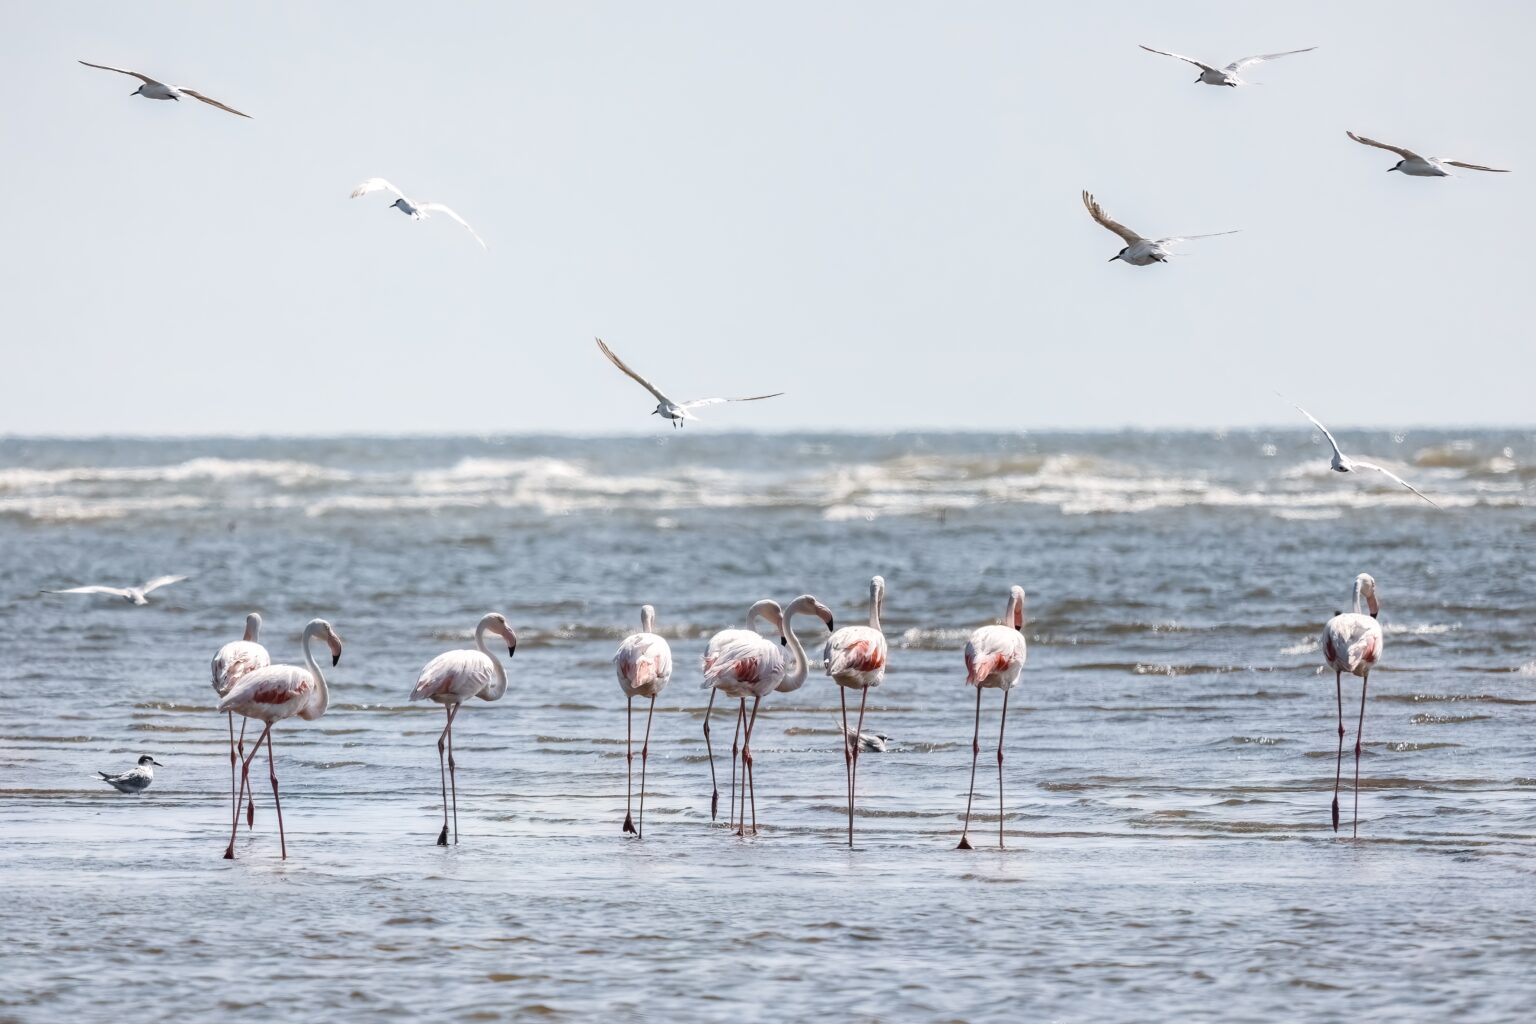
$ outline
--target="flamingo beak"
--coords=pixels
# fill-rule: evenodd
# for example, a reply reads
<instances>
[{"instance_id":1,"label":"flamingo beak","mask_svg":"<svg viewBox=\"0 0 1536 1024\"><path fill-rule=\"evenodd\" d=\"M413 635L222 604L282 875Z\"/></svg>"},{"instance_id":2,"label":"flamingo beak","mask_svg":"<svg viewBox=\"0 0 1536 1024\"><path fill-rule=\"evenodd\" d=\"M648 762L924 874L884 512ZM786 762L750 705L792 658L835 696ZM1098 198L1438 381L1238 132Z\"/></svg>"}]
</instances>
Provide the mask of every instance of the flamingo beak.
<instances>
[{"instance_id":1,"label":"flamingo beak","mask_svg":"<svg viewBox=\"0 0 1536 1024\"><path fill-rule=\"evenodd\" d=\"M836 630L835 624L833 618L829 616L827 620L827 626L830 632L835 632Z\"/></svg>"},{"instance_id":2,"label":"flamingo beak","mask_svg":"<svg viewBox=\"0 0 1536 1024\"><path fill-rule=\"evenodd\" d=\"M339 662L341 656L340 653L333 653L332 662L334 668Z\"/></svg>"},{"instance_id":3,"label":"flamingo beak","mask_svg":"<svg viewBox=\"0 0 1536 1024\"><path fill-rule=\"evenodd\" d=\"M781 635L781 646L787 646L787 637Z\"/></svg>"}]
</instances>

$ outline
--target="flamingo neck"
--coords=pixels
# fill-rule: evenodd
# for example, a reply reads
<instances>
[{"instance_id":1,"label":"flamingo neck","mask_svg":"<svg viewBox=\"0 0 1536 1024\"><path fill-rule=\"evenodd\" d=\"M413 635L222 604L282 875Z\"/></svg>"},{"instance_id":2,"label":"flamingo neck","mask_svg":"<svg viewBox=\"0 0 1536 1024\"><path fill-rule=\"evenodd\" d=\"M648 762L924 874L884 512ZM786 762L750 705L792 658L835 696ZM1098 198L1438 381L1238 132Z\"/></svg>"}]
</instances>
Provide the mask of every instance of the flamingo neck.
<instances>
[{"instance_id":1,"label":"flamingo neck","mask_svg":"<svg viewBox=\"0 0 1536 1024\"><path fill-rule=\"evenodd\" d=\"M655 629L655 614L654 609L648 605L642 608L641 617L641 631L647 633L653 633Z\"/></svg>"},{"instance_id":2,"label":"flamingo neck","mask_svg":"<svg viewBox=\"0 0 1536 1024\"><path fill-rule=\"evenodd\" d=\"M243 640L247 642L257 642L258 638L261 621L259 617L254 615L248 616L244 633Z\"/></svg>"},{"instance_id":3,"label":"flamingo neck","mask_svg":"<svg viewBox=\"0 0 1536 1024\"><path fill-rule=\"evenodd\" d=\"M793 667L789 670L779 688L786 690L796 689L804 683L808 675L809 667L803 646L792 627L793 610L784 616L784 635L794 660Z\"/></svg>"},{"instance_id":4,"label":"flamingo neck","mask_svg":"<svg viewBox=\"0 0 1536 1024\"><path fill-rule=\"evenodd\" d=\"M313 655L311 645L312 638L320 632L316 627L307 627L302 638L302 650L307 669L316 681L317 689L306 710L306 717L317 718L324 714L328 707L328 686L322 670Z\"/></svg>"},{"instance_id":5,"label":"flamingo neck","mask_svg":"<svg viewBox=\"0 0 1536 1024\"><path fill-rule=\"evenodd\" d=\"M869 626L877 631L881 630L880 614L883 601L883 587L872 587L869 620Z\"/></svg>"},{"instance_id":6,"label":"flamingo neck","mask_svg":"<svg viewBox=\"0 0 1536 1024\"><path fill-rule=\"evenodd\" d=\"M487 656L492 663L495 679L491 687L482 695L485 699L492 700L498 699L503 695L507 685L507 679L504 669L499 660L488 648L484 638L490 623L483 618L476 628L474 638L477 649L483 654Z\"/></svg>"}]
</instances>

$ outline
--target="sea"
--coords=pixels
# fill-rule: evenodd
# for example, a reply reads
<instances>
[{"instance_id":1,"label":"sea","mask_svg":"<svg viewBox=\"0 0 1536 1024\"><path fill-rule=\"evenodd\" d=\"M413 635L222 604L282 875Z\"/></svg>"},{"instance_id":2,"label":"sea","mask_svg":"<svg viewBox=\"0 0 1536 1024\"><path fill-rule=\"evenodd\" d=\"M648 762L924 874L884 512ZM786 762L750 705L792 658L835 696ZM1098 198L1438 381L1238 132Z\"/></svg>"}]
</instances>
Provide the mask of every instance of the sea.
<instances>
[{"instance_id":1,"label":"sea","mask_svg":"<svg viewBox=\"0 0 1536 1024\"><path fill-rule=\"evenodd\" d=\"M1415 483L1439 509L1376 473L1332 474L1323 437L1306 429L1074 433L732 434L691 427L644 437L0 439L0 1021L139 1021L1530 1021L1536 994L1536 430L1336 430L1342 443ZM760 599L815 594L843 625L865 621L872 575L885 577L889 674L868 697L864 730L888 737L886 751L862 754L851 849L837 689L815 663L827 632L812 616L793 623L813 662L806 686L764 700L753 739L757 835L737 837L727 823L734 707L715 703L713 737L721 807L713 821L699 661L706 641ZM253 764L254 825L240 824L231 861L229 726L210 684L209 661L258 610L274 661L298 665L304 623L323 616L345 642L323 719L283 721L272 732L289 856L281 859L265 750ZM454 724L460 842L441 848L440 707L406 700L423 664L470 639L485 612L504 612L520 638L503 699L467 705ZM641 840L626 834L626 707L610 658L652 603L676 666L654 709ZM1385 644L1365 697L1358 794L1352 782L1361 681L1344 680L1343 828L1330 825L1340 711L1317 638L1363 571L1377 579ZM1028 662L1010 701L999 776L1000 693L983 693L970 851L956 850L969 790L976 695L965 685L962 649L972 629L999 620L1012 584L1026 587ZM162 574L188 575L139 607L112 597L40 593L86 584L132 585ZM126 770L144 753L164 764L143 795L118 794L95 775Z\"/></svg>"}]
</instances>

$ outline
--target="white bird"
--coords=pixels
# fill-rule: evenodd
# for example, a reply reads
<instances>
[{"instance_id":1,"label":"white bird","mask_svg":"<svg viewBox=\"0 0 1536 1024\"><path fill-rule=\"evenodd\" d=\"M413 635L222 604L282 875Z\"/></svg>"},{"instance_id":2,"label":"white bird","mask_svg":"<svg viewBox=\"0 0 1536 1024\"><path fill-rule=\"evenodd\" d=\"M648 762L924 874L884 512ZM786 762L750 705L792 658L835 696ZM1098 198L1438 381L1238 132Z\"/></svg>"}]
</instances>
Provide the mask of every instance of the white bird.
<instances>
[{"instance_id":1,"label":"white bird","mask_svg":"<svg viewBox=\"0 0 1536 1024\"><path fill-rule=\"evenodd\" d=\"M1156 54L1168 56L1184 61L1201 69L1201 74L1194 82L1210 85L1235 87L1250 84L1236 74L1245 67L1290 55L1313 51L1316 47L1243 57L1220 68L1186 56L1138 44L1142 49Z\"/></svg>"},{"instance_id":2,"label":"white bird","mask_svg":"<svg viewBox=\"0 0 1536 1024\"><path fill-rule=\"evenodd\" d=\"M99 777L120 792L134 794L141 793L150 786L153 780L153 766L165 767L148 755L138 758L137 767L121 774L113 775L103 772L97 772Z\"/></svg>"},{"instance_id":3,"label":"white bird","mask_svg":"<svg viewBox=\"0 0 1536 1024\"><path fill-rule=\"evenodd\" d=\"M741 752L744 785L751 791L751 766L750 737L758 707L763 696L775 690L788 673L782 648L788 645L782 608L776 602L764 599L749 607L745 628L721 630L710 639L701 664L703 679L700 688L712 690L704 718L704 730L712 777L712 820L717 812L718 798L710 739L709 718L714 698L719 693L738 700L737 735L745 734ZM759 616L780 630L780 643L775 644L758 634L752 626ZM733 738L732 757L732 819L735 820L735 774L736 742ZM744 797L741 807L741 823L736 834L745 835L746 802ZM751 719L746 714L746 700L750 696L754 701ZM755 793L752 798L753 831L755 832Z\"/></svg>"},{"instance_id":4,"label":"white bird","mask_svg":"<svg viewBox=\"0 0 1536 1024\"><path fill-rule=\"evenodd\" d=\"M857 736L858 749L863 753L878 752L885 753L892 738L886 734L867 732L859 732ZM852 740L854 731L852 728L841 726L834 717L834 723L838 725L839 732L845 737L845 741Z\"/></svg>"},{"instance_id":5,"label":"white bird","mask_svg":"<svg viewBox=\"0 0 1536 1024\"><path fill-rule=\"evenodd\" d=\"M1347 136L1360 144L1397 153L1402 159L1387 171L1398 171L1409 176L1428 177L1450 177L1447 166L1497 173L1509 173L1508 169L1497 168L1441 157L1423 157L1407 149L1387 144L1346 131Z\"/></svg>"},{"instance_id":6,"label":"white bird","mask_svg":"<svg viewBox=\"0 0 1536 1024\"><path fill-rule=\"evenodd\" d=\"M880 623L885 587L884 577L876 575L871 579L869 625L843 627L827 639L823 654L824 672L839 685L844 744L846 784L848 800L848 844L853 845L854 811L858 755L862 747L861 742L854 742L850 737L861 737L868 692L882 683L885 672L888 648ZM861 694L857 724L849 728L846 695L849 688L859 689Z\"/></svg>"},{"instance_id":7,"label":"white bird","mask_svg":"<svg viewBox=\"0 0 1536 1024\"><path fill-rule=\"evenodd\" d=\"M672 671L672 656L668 642L655 632L655 608L648 604L641 607L641 631L625 638L612 659L620 687L626 697L626 758L627 780L626 811L623 831L643 838L643 813L649 736L656 698L669 681ZM639 827L631 816L630 807L633 786L632 759L632 703L635 696L649 697L650 702L641 754L642 762Z\"/></svg>"},{"instance_id":8,"label":"white bird","mask_svg":"<svg viewBox=\"0 0 1536 1024\"><path fill-rule=\"evenodd\" d=\"M191 578L185 575L158 576L137 587L118 588L98 585L76 587L63 590L45 590L41 593L56 594L103 594L122 598L137 606L142 606L148 604L147 595L157 589Z\"/></svg>"},{"instance_id":9,"label":"white bird","mask_svg":"<svg viewBox=\"0 0 1536 1024\"><path fill-rule=\"evenodd\" d=\"M258 613L252 612L247 615L243 638L223 645L212 660L211 666L212 686L220 697L226 696L239 681L252 672L270 666L270 654L258 641L262 620ZM233 712L227 712L229 728L232 802L237 800L238 790L236 767L238 758L243 757L243 742L247 720L243 718L238 745L232 727ZM253 825L254 813L252 792L247 807L247 827ZM232 815L238 816L239 807L236 801L232 806Z\"/></svg>"},{"instance_id":10,"label":"white bird","mask_svg":"<svg viewBox=\"0 0 1536 1024\"><path fill-rule=\"evenodd\" d=\"M1346 473L1361 469L1369 469L1380 473L1404 487L1437 509L1442 508L1415 487L1385 468L1375 463L1359 459L1353 459L1343 454L1336 441L1324 425L1299 405L1292 401L1292 405L1320 430L1332 448L1331 469L1337 472Z\"/></svg>"},{"instance_id":11,"label":"white bird","mask_svg":"<svg viewBox=\"0 0 1536 1024\"><path fill-rule=\"evenodd\" d=\"M448 206L435 202L419 202L412 200L386 179L374 177L361 182L351 193L351 198L357 198L375 191L384 190L391 192L398 197L391 206L399 209L414 220L423 220L428 218L431 213L442 213L467 229L483 249L487 248L485 242L464 219Z\"/></svg>"},{"instance_id":12,"label":"white bird","mask_svg":"<svg viewBox=\"0 0 1536 1024\"><path fill-rule=\"evenodd\" d=\"M965 822L957 849L973 849L967 838L979 745L979 720L982 688L997 688L1003 691L997 758L999 773L999 847L1004 846L1003 769L1003 738L1006 721L1008 694L1017 684L1028 653L1023 631L1025 623L1025 590L1019 586L1012 586L1002 625L987 625L974 630L963 652L967 673L966 683L976 688L976 716L973 737L973 759Z\"/></svg>"},{"instance_id":13,"label":"white bird","mask_svg":"<svg viewBox=\"0 0 1536 1024\"><path fill-rule=\"evenodd\" d=\"M1380 658L1383 647L1383 634L1378 620L1379 608L1374 577L1362 572L1354 579L1353 612L1335 614L1325 625L1321 638L1321 647L1327 666L1335 669L1338 716L1338 749L1335 787L1332 808L1333 830L1337 832L1340 818L1338 796L1342 764L1342 750L1345 731L1342 713L1342 674L1348 673L1362 677L1361 707L1355 746L1354 835L1358 836L1358 807L1360 743L1369 673ZM1362 609L1362 599L1369 613Z\"/></svg>"},{"instance_id":14,"label":"white bird","mask_svg":"<svg viewBox=\"0 0 1536 1024\"><path fill-rule=\"evenodd\" d=\"M1186 241L1236 233L1236 229L1229 231L1189 236L1174 236L1157 239L1148 239L1110 218L1103 210L1092 194L1084 189L1082 196L1085 207L1096 222L1120 237L1128 244L1108 262L1122 260L1137 267L1166 262L1170 256L1177 255L1171 251L1170 246Z\"/></svg>"},{"instance_id":15,"label":"white bird","mask_svg":"<svg viewBox=\"0 0 1536 1024\"><path fill-rule=\"evenodd\" d=\"M654 385L625 364L599 337L596 342L603 354L620 370L647 390L659 401L652 413L673 421L673 427L680 427L685 420L698 420L690 412L694 409L723 403L753 401L782 396L783 392L747 397L716 397L677 402L669 398Z\"/></svg>"},{"instance_id":16,"label":"white bird","mask_svg":"<svg viewBox=\"0 0 1536 1024\"><path fill-rule=\"evenodd\" d=\"M131 70L96 64L80 60L79 63L89 67L115 72L137 78L143 83L130 95L139 95L149 99L178 101L183 94L241 117L250 118L251 116L226 105L186 86L177 86L163 83L141 73Z\"/></svg>"}]
</instances>

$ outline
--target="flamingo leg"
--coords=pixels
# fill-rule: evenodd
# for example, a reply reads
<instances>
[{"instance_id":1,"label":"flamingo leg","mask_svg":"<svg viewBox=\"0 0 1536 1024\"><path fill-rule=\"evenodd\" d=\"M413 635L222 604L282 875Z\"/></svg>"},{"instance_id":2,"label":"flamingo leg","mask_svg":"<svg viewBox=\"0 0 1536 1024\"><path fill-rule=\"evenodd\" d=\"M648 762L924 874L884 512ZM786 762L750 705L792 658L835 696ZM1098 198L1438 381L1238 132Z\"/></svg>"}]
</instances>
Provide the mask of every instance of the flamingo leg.
<instances>
[{"instance_id":1,"label":"flamingo leg","mask_svg":"<svg viewBox=\"0 0 1536 1024\"><path fill-rule=\"evenodd\" d=\"M999 848L1004 848L1003 764L1004 759L1003 746L1003 739L1006 720L1009 691L1005 688L1003 699L1002 711L1000 721L998 749L997 748L999 804Z\"/></svg>"},{"instance_id":2,"label":"flamingo leg","mask_svg":"<svg viewBox=\"0 0 1536 1024\"><path fill-rule=\"evenodd\" d=\"M233 711L227 713L229 732L229 752L231 779L232 818L238 820L239 808L237 758L233 725Z\"/></svg>"},{"instance_id":3,"label":"flamingo leg","mask_svg":"<svg viewBox=\"0 0 1536 1024\"><path fill-rule=\"evenodd\" d=\"M973 758L965 819L961 838L956 848L968 850L973 848L967 837L973 797L976 768L979 754L979 714L981 702L981 688L978 684L976 692L975 727L973 734Z\"/></svg>"},{"instance_id":4,"label":"flamingo leg","mask_svg":"<svg viewBox=\"0 0 1536 1024\"><path fill-rule=\"evenodd\" d=\"M858 720L854 733L850 741L852 752L849 810L849 844L851 849L853 843L853 827L854 805L856 794L857 769L860 750L860 739L868 691L867 687L861 690L861 697Z\"/></svg>"},{"instance_id":5,"label":"flamingo leg","mask_svg":"<svg viewBox=\"0 0 1536 1024\"><path fill-rule=\"evenodd\" d=\"M271 729L269 725L264 734L266 738L268 752L270 780L274 798L274 803L278 820L280 839L281 858L286 860L286 843L280 804L278 780L275 771L275 766L271 735Z\"/></svg>"},{"instance_id":6,"label":"flamingo leg","mask_svg":"<svg viewBox=\"0 0 1536 1024\"><path fill-rule=\"evenodd\" d=\"M453 753L453 747L451 727L462 705L454 705L449 715L446 731L447 735L447 760L453 816L453 832L454 844L457 845L458 841L456 782L456 765Z\"/></svg>"},{"instance_id":7,"label":"flamingo leg","mask_svg":"<svg viewBox=\"0 0 1536 1024\"><path fill-rule=\"evenodd\" d=\"M718 792L710 736L710 718L713 702L718 691L712 688L711 693L704 717L703 729L710 766L712 790L711 801L711 821L715 820L717 816L718 804Z\"/></svg>"},{"instance_id":8,"label":"flamingo leg","mask_svg":"<svg viewBox=\"0 0 1536 1024\"><path fill-rule=\"evenodd\" d=\"M845 793L848 804L849 834L849 844L852 845L852 811L853 805L852 748L857 745L857 736L850 738L846 700L846 688L838 685L842 719L841 723L845 766Z\"/></svg>"},{"instance_id":9,"label":"flamingo leg","mask_svg":"<svg viewBox=\"0 0 1536 1024\"><path fill-rule=\"evenodd\" d=\"M241 787L237 797L237 807L240 800L244 796L249 783L249 770L251 761L259 750L261 741L259 737L249 756L243 758L241 778ZM238 828L238 815L232 822L232 829L229 843L224 854L224 859L234 859L234 845ZM263 736L270 730L272 724L268 723L265 728Z\"/></svg>"},{"instance_id":10,"label":"flamingo leg","mask_svg":"<svg viewBox=\"0 0 1536 1024\"><path fill-rule=\"evenodd\" d=\"M254 791L252 790L246 793L246 821L248 830L254 826ZM243 744L246 728L249 720L243 718L242 727L237 745L239 756L244 758L244 749ZM238 800L235 812L238 816Z\"/></svg>"},{"instance_id":11,"label":"flamingo leg","mask_svg":"<svg viewBox=\"0 0 1536 1024\"><path fill-rule=\"evenodd\" d=\"M652 694L646 720L646 726L641 755L642 759L642 768L640 788L639 815L639 828L637 832L638 837L643 838L643 815L644 809L646 772L648 761L648 743L656 696Z\"/></svg>"},{"instance_id":12,"label":"flamingo leg","mask_svg":"<svg viewBox=\"0 0 1536 1024\"><path fill-rule=\"evenodd\" d=\"M628 697L626 711L626 772L627 776L626 805L626 814L621 831L628 834L637 832L631 813L631 809L633 790L633 781L632 762L633 758L632 741L632 697Z\"/></svg>"},{"instance_id":13,"label":"flamingo leg","mask_svg":"<svg viewBox=\"0 0 1536 1024\"><path fill-rule=\"evenodd\" d=\"M1338 717L1338 742L1335 785L1332 804L1332 825L1334 833L1338 831L1340 816L1340 812L1338 794L1341 781L1343 743L1345 735L1345 728L1342 715L1342 705L1341 672L1336 671L1336 693Z\"/></svg>"},{"instance_id":14,"label":"flamingo leg","mask_svg":"<svg viewBox=\"0 0 1536 1024\"><path fill-rule=\"evenodd\" d=\"M437 745L440 762L440 781L442 794L443 824L435 845L448 846L448 800L445 755L445 745L448 728L451 724L452 716L452 706L445 704L445 728L440 735Z\"/></svg>"},{"instance_id":15,"label":"flamingo leg","mask_svg":"<svg viewBox=\"0 0 1536 1024\"><path fill-rule=\"evenodd\" d=\"M730 813L730 819L733 824L737 821L736 774L739 749L738 745L745 716L745 699L741 698L732 746L732 773Z\"/></svg>"},{"instance_id":16,"label":"flamingo leg","mask_svg":"<svg viewBox=\"0 0 1536 1024\"><path fill-rule=\"evenodd\" d=\"M746 724L742 750L743 774L743 785L751 800L752 829L751 834L755 836L757 831L755 812L755 780L750 745L751 737L762 696L755 696L751 715ZM737 834L744 834L746 813L743 807L742 822L743 832ZM743 803L748 797L744 796ZM743 699L743 710L745 704Z\"/></svg>"},{"instance_id":17,"label":"flamingo leg","mask_svg":"<svg viewBox=\"0 0 1536 1024\"><path fill-rule=\"evenodd\" d=\"M1368 678L1368 673L1362 677L1362 689L1361 706L1354 750L1355 758L1355 777L1354 790L1353 837L1358 838L1358 806L1359 784L1359 763L1362 749L1361 744Z\"/></svg>"}]
</instances>

